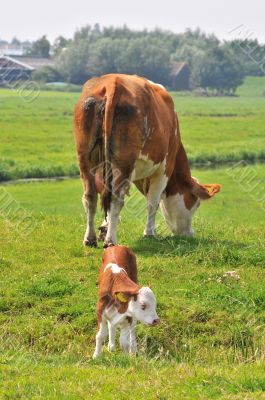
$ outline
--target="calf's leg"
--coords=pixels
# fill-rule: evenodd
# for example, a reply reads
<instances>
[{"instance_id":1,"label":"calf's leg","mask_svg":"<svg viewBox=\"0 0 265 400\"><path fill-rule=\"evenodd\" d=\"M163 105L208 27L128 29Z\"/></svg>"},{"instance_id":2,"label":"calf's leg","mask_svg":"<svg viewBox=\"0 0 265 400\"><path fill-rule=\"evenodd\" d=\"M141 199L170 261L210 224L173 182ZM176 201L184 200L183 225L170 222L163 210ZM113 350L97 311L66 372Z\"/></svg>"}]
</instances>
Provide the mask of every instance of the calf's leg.
<instances>
[{"instance_id":1,"label":"calf's leg","mask_svg":"<svg viewBox=\"0 0 265 400\"><path fill-rule=\"evenodd\" d=\"M94 359L101 355L102 350L102 347L104 340L107 335L107 324L105 319L103 317L102 319L98 324L98 331L96 335L96 347L93 356Z\"/></svg>"},{"instance_id":2,"label":"calf's leg","mask_svg":"<svg viewBox=\"0 0 265 400\"><path fill-rule=\"evenodd\" d=\"M131 354L135 354L137 351L137 347L136 332L136 321L132 321L132 323L130 329L130 346L129 350Z\"/></svg>"},{"instance_id":3,"label":"calf's leg","mask_svg":"<svg viewBox=\"0 0 265 400\"><path fill-rule=\"evenodd\" d=\"M115 349L115 343L116 327L112 324L110 323L112 322L108 322L109 336L109 341L108 348L110 352L114 351Z\"/></svg>"},{"instance_id":4,"label":"calf's leg","mask_svg":"<svg viewBox=\"0 0 265 400\"><path fill-rule=\"evenodd\" d=\"M128 326L124 327L122 327L121 330L120 337L120 341L119 339L121 349L126 353L128 353L130 349L130 327Z\"/></svg>"}]
</instances>

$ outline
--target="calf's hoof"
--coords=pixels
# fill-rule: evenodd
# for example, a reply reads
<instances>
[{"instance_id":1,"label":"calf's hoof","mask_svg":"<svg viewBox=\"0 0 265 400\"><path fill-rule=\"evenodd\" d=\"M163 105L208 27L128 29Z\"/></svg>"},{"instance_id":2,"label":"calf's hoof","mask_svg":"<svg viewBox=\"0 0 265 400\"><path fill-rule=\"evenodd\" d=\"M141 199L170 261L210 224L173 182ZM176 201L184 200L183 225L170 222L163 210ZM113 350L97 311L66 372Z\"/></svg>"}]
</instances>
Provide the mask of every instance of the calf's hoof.
<instances>
[{"instance_id":1,"label":"calf's hoof","mask_svg":"<svg viewBox=\"0 0 265 400\"><path fill-rule=\"evenodd\" d=\"M83 242L84 245L90 247L96 248L98 247L97 244L97 239L85 239Z\"/></svg>"},{"instance_id":2,"label":"calf's hoof","mask_svg":"<svg viewBox=\"0 0 265 400\"><path fill-rule=\"evenodd\" d=\"M98 238L99 241L104 241L107 233L107 227L105 226L100 226L99 229L99 233L100 231Z\"/></svg>"}]
</instances>

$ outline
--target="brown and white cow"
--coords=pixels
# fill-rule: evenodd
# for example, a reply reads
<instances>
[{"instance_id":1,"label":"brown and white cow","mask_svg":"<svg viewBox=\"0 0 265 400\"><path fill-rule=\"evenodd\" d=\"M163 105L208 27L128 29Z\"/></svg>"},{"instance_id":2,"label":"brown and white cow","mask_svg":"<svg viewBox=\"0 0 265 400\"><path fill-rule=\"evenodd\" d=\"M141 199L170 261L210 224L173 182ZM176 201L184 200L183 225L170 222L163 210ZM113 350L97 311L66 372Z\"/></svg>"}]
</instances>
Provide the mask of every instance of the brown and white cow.
<instances>
[{"instance_id":1,"label":"brown and white cow","mask_svg":"<svg viewBox=\"0 0 265 400\"><path fill-rule=\"evenodd\" d=\"M148 287L142 287L137 284L137 268L135 255L128 247L122 246L113 246L107 248L104 252L100 269L98 282L99 286L97 307L98 327L96 338L96 346L93 358L97 357L101 354L103 341L107 335L107 323L109 332L109 351L114 351L115 347L115 336L117 327L121 329L120 338L120 347L127 353L135 353L137 350L135 331L136 322L139 321L149 326L155 326L160 322L156 312L156 300L152 290Z\"/></svg>"},{"instance_id":2,"label":"brown and white cow","mask_svg":"<svg viewBox=\"0 0 265 400\"><path fill-rule=\"evenodd\" d=\"M129 189L132 181L147 198L147 219L144 235L151 236L155 234L155 216L159 203L167 225L174 234L192 235L191 221L193 214L199 205L201 199L207 199L212 197L221 189L219 184L200 185L197 180L192 178L186 153L181 141L177 116L175 112L172 98L161 85L155 84L142 77L118 74L112 74L88 80L84 86L82 94L76 105L74 115L74 129L79 165L84 188L83 202L87 215L87 227L83 244L95 246L97 241L94 225L94 220L97 204L97 192L101 192L101 203L107 217L105 245L116 244L116 229L120 211L124 203L124 198Z\"/></svg>"}]
</instances>

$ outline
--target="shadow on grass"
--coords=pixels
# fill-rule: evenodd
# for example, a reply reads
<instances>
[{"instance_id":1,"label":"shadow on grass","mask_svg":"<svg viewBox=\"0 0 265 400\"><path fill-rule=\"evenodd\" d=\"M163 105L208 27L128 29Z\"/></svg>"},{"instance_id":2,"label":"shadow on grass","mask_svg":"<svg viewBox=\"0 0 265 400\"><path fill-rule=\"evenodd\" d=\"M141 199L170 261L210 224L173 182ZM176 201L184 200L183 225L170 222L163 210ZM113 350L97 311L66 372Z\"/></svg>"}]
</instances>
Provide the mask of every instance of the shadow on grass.
<instances>
[{"instance_id":1,"label":"shadow on grass","mask_svg":"<svg viewBox=\"0 0 265 400\"><path fill-rule=\"evenodd\" d=\"M191 253L200 247L200 251L212 253L215 247L226 247L227 249L234 250L246 249L248 246L246 243L229 241L230 240L223 240L210 238L177 236L167 236L163 237L154 237L144 238L138 239L132 247L135 252L140 254L145 257L153 256L159 254L172 256L173 255L184 256Z\"/></svg>"}]
</instances>

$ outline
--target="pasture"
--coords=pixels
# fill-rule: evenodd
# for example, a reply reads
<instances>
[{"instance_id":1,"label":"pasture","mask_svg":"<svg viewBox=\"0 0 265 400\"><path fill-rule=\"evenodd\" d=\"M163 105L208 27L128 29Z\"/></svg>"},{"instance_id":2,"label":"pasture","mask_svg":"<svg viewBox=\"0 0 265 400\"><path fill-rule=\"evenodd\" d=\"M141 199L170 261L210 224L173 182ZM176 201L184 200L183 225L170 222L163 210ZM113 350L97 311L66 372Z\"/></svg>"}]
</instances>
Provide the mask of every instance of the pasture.
<instances>
[{"instance_id":1,"label":"pasture","mask_svg":"<svg viewBox=\"0 0 265 400\"><path fill-rule=\"evenodd\" d=\"M78 174L74 146L72 130L72 120L73 108L79 94L47 91L41 91L39 97L31 103L25 102L15 91L0 89L1 125L0 137L1 141L0 170L0 180L24 178L63 176L74 176ZM265 84L264 78L254 77L248 79L239 91L243 95L236 97L216 98L184 96L176 93L172 93L180 120L180 128L184 144L191 162L201 164L234 162L244 159L250 162L261 161L265 159L264 131L265 121L265 99L263 95Z\"/></svg>"},{"instance_id":2,"label":"pasture","mask_svg":"<svg viewBox=\"0 0 265 400\"><path fill-rule=\"evenodd\" d=\"M202 204L194 218L195 238L171 237L158 214L158 238L142 239L145 217L145 205L143 197L133 188L122 213L118 233L119 243L130 245L137 255L140 284L151 284L158 301L158 313L162 322L158 327L151 329L139 325L137 329L139 350L138 357L125 357L119 350L111 356L105 347L103 358L92 361L96 323L95 308L97 291L96 280L102 252L102 245L97 250L82 247L82 239L85 228L85 218L81 203L82 187L80 179L68 179L60 181L1 183L0 188L0 328L0 398L7 399L182 399L263 399L265 390L265 274L264 185L265 165L252 162L264 159L264 111L265 99L262 95L262 85L250 79L235 98L198 98L173 94L179 116L184 145L191 160L204 163L219 161L225 164L215 169L193 169L193 174L203 183L222 183L222 191L213 199ZM72 133L72 107L78 95L74 93L42 92L34 103L26 104L13 92L0 89L1 119L1 165L0 175L2 180L30 177L76 175L77 171ZM228 271L236 271L239 280L223 275ZM102 220L102 212L98 207L97 226ZM245 154L246 163L238 162Z\"/></svg>"}]
</instances>

